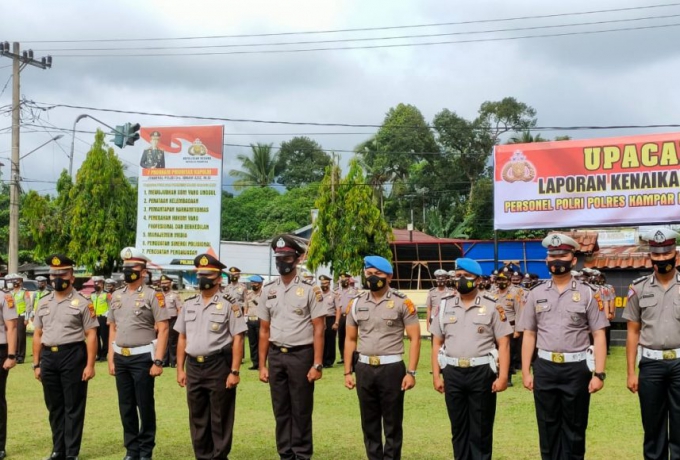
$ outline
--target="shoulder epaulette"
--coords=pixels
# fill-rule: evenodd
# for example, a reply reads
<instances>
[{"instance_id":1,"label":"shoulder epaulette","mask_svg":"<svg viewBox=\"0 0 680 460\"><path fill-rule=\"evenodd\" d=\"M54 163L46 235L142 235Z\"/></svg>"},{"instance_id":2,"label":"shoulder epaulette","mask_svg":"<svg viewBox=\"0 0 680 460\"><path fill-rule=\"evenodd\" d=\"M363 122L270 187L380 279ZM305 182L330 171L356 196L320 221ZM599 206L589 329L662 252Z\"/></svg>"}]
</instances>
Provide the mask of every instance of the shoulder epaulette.
<instances>
[{"instance_id":1,"label":"shoulder epaulette","mask_svg":"<svg viewBox=\"0 0 680 460\"><path fill-rule=\"evenodd\" d=\"M649 278L650 275L646 275L641 277L640 277L632 281L631 285L636 285L645 280L648 278Z\"/></svg>"},{"instance_id":2,"label":"shoulder epaulette","mask_svg":"<svg viewBox=\"0 0 680 460\"><path fill-rule=\"evenodd\" d=\"M430 291L435 291L433 290L437 289L437 287L433 287L428 290Z\"/></svg>"},{"instance_id":3,"label":"shoulder epaulette","mask_svg":"<svg viewBox=\"0 0 680 460\"><path fill-rule=\"evenodd\" d=\"M316 285L315 284L313 281L302 279L302 283L312 286Z\"/></svg>"},{"instance_id":4,"label":"shoulder epaulette","mask_svg":"<svg viewBox=\"0 0 680 460\"><path fill-rule=\"evenodd\" d=\"M483 294L482 297L486 299L491 301L496 302L498 301L498 298L499 297L488 294Z\"/></svg>"},{"instance_id":5,"label":"shoulder epaulette","mask_svg":"<svg viewBox=\"0 0 680 460\"><path fill-rule=\"evenodd\" d=\"M124 286L121 286L113 290L115 291L112 292L121 291L119 290L124 290L126 286L122 285Z\"/></svg>"},{"instance_id":6,"label":"shoulder epaulette","mask_svg":"<svg viewBox=\"0 0 680 460\"><path fill-rule=\"evenodd\" d=\"M450 293L445 295L444 295L440 298L443 300L452 298L456 296L457 295L453 292Z\"/></svg>"},{"instance_id":7,"label":"shoulder epaulette","mask_svg":"<svg viewBox=\"0 0 680 460\"><path fill-rule=\"evenodd\" d=\"M222 296L224 299L233 304L237 304L237 300L233 298L230 294L226 293L223 293Z\"/></svg>"},{"instance_id":8,"label":"shoulder epaulette","mask_svg":"<svg viewBox=\"0 0 680 460\"><path fill-rule=\"evenodd\" d=\"M583 282L584 285L588 286L591 290L596 291L597 291L601 288L600 287L599 285L595 285L588 282Z\"/></svg>"},{"instance_id":9,"label":"shoulder epaulette","mask_svg":"<svg viewBox=\"0 0 680 460\"><path fill-rule=\"evenodd\" d=\"M265 287L272 284L277 280L273 279L264 284L264 288Z\"/></svg>"},{"instance_id":10,"label":"shoulder epaulette","mask_svg":"<svg viewBox=\"0 0 680 460\"><path fill-rule=\"evenodd\" d=\"M406 294L403 293L397 290L391 290L392 294L395 295L395 296L403 299L407 297Z\"/></svg>"},{"instance_id":11,"label":"shoulder epaulette","mask_svg":"<svg viewBox=\"0 0 680 460\"><path fill-rule=\"evenodd\" d=\"M540 280L533 286L528 290L532 290L546 283L546 281L544 280Z\"/></svg>"}]
</instances>

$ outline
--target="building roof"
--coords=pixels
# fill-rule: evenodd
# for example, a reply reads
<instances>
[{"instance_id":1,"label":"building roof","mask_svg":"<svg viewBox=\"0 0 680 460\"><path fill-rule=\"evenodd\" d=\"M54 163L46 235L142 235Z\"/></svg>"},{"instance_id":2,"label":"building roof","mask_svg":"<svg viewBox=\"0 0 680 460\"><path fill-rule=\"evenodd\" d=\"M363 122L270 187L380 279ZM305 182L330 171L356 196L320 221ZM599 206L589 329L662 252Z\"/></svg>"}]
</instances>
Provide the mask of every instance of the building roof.
<instances>
[{"instance_id":1,"label":"building roof","mask_svg":"<svg viewBox=\"0 0 680 460\"><path fill-rule=\"evenodd\" d=\"M393 229L394 241L393 239L392 244L428 243L431 244L443 243L450 244L459 244L467 240L462 240L446 238L438 238L416 230L411 231L404 229ZM412 232L412 241L411 238L411 234Z\"/></svg>"},{"instance_id":2,"label":"building roof","mask_svg":"<svg viewBox=\"0 0 680 460\"><path fill-rule=\"evenodd\" d=\"M627 269L631 270L652 269L651 261L648 255L649 253L648 246L644 245L630 245L628 246L609 247L601 249L585 262L584 265L589 268L606 269ZM680 264L680 252L676 257L676 265Z\"/></svg>"},{"instance_id":3,"label":"building roof","mask_svg":"<svg viewBox=\"0 0 680 460\"><path fill-rule=\"evenodd\" d=\"M548 234L560 233L570 237L576 241L580 246L580 250L577 252L589 254L599 250L598 241L598 232L596 231L572 230L574 231L551 232Z\"/></svg>"}]
</instances>

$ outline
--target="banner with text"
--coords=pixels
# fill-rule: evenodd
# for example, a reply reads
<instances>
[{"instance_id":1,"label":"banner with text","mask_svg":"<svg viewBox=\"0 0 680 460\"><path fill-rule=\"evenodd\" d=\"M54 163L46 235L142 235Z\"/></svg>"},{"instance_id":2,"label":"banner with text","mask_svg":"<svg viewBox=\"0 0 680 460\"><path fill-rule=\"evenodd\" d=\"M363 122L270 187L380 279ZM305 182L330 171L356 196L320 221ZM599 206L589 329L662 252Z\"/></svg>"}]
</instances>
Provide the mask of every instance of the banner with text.
<instances>
[{"instance_id":1,"label":"banner with text","mask_svg":"<svg viewBox=\"0 0 680 460\"><path fill-rule=\"evenodd\" d=\"M680 133L648 135L585 140L502 145L496 146L494 153L494 225L497 230L614 225L677 222L680 218Z\"/></svg>"},{"instance_id":2,"label":"banner with text","mask_svg":"<svg viewBox=\"0 0 680 460\"><path fill-rule=\"evenodd\" d=\"M155 264L165 268L193 268L193 260L197 254L209 252L219 258L223 141L223 126L142 127L140 137L149 143L141 154L138 187L138 210L136 244Z\"/></svg>"}]
</instances>

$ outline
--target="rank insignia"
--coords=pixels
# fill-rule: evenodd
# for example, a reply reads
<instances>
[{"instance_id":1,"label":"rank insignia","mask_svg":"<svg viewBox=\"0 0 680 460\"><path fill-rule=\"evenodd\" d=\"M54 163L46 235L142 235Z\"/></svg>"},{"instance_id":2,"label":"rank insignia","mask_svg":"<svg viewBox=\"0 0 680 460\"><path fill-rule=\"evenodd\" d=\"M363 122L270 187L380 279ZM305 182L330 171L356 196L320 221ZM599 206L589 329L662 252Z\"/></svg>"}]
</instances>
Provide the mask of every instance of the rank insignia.
<instances>
[{"instance_id":1,"label":"rank insignia","mask_svg":"<svg viewBox=\"0 0 680 460\"><path fill-rule=\"evenodd\" d=\"M572 296L572 300L575 302L579 302L581 299L580 292L576 291L577 292L574 292Z\"/></svg>"},{"instance_id":2,"label":"rank insignia","mask_svg":"<svg viewBox=\"0 0 680 460\"><path fill-rule=\"evenodd\" d=\"M394 302L395 301L392 300L388 301L386 306L389 310L390 309L394 308Z\"/></svg>"}]
</instances>

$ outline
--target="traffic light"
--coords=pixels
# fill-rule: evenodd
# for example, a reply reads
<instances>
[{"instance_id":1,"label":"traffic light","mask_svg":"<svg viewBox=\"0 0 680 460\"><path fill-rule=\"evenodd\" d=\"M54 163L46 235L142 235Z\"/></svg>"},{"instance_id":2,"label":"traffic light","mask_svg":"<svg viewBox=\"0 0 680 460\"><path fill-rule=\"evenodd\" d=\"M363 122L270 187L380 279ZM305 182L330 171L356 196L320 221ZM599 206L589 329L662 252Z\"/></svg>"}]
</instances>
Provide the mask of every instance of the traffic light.
<instances>
[{"instance_id":1,"label":"traffic light","mask_svg":"<svg viewBox=\"0 0 680 460\"><path fill-rule=\"evenodd\" d=\"M124 147L125 143L125 126L119 125L117 125L113 133L114 134L114 138L113 142L117 147L122 148Z\"/></svg>"},{"instance_id":2,"label":"traffic light","mask_svg":"<svg viewBox=\"0 0 680 460\"><path fill-rule=\"evenodd\" d=\"M131 124L133 123L127 123L123 125L117 125L114 131L114 139L113 143L120 148L124 148L125 145L132 146L140 137L139 131L141 127L139 123Z\"/></svg>"}]
</instances>

